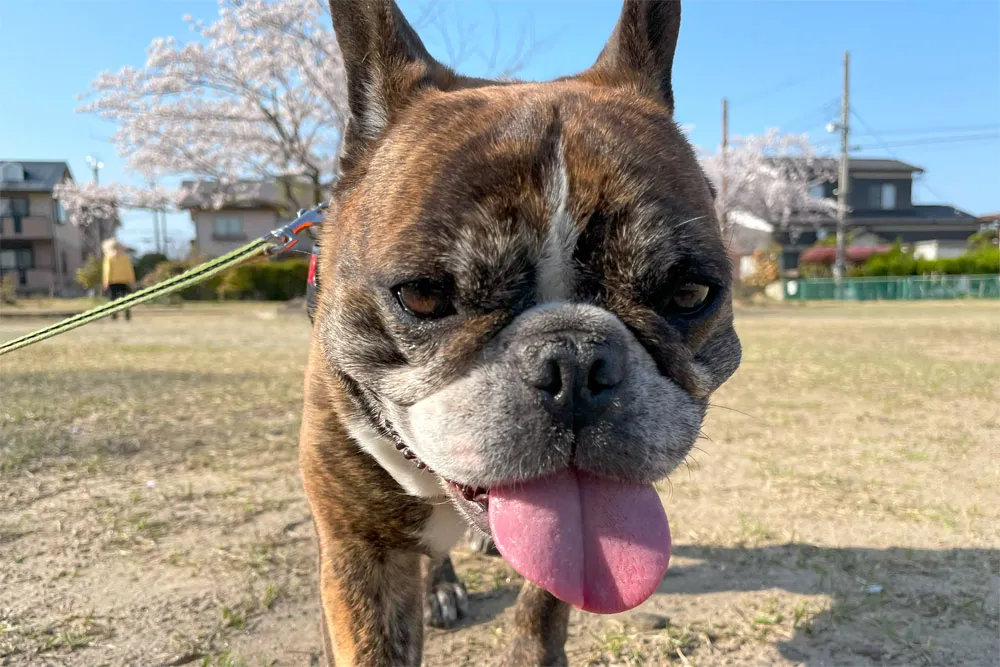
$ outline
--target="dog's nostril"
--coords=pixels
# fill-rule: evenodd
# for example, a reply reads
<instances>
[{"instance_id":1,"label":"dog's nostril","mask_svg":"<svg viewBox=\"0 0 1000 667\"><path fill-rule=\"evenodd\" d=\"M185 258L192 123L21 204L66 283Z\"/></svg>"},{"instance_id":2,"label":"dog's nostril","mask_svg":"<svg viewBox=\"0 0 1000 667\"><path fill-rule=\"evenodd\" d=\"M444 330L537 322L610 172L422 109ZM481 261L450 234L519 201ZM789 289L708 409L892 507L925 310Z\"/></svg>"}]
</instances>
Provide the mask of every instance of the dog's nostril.
<instances>
[{"instance_id":1,"label":"dog's nostril","mask_svg":"<svg viewBox=\"0 0 1000 667\"><path fill-rule=\"evenodd\" d=\"M541 366L535 385L538 389L554 397L558 396L562 390L564 382L562 368L556 359L547 359Z\"/></svg>"},{"instance_id":2,"label":"dog's nostril","mask_svg":"<svg viewBox=\"0 0 1000 667\"><path fill-rule=\"evenodd\" d=\"M619 359L600 356L593 361L589 370L587 379L588 389L592 395L597 395L605 391L612 389L622 382L623 378L622 365Z\"/></svg>"},{"instance_id":3,"label":"dog's nostril","mask_svg":"<svg viewBox=\"0 0 1000 667\"><path fill-rule=\"evenodd\" d=\"M609 376L607 362L602 359L597 359L590 369L588 379L588 388L592 394L597 394L614 386Z\"/></svg>"}]
</instances>

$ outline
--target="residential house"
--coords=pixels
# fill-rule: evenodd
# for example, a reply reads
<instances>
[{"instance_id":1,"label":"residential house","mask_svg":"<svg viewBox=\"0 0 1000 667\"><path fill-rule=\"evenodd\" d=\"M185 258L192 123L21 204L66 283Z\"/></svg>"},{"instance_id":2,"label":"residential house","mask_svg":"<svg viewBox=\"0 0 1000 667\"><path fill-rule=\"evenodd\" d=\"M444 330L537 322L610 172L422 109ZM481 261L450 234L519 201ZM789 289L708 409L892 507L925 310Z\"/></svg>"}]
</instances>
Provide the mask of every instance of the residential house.
<instances>
[{"instance_id":1,"label":"residential house","mask_svg":"<svg viewBox=\"0 0 1000 667\"><path fill-rule=\"evenodd\" d=\"M727 245L734 271L734 278L744 279L756 271L756 261L753 255L758 251L767 250L773 243L774 226L765 220L747 212L739 210L727 212L726 221L728 226L725 232Z\"/></svg>"},{"instance_id":2,"label":"residential house","mask_svg":"<svg viewBox=\"0 0 1000 667\"><path fill-rule=\"evenodd\" d=\"M977 232L982 224L980 219L949 205L914 205L912 198L914 177L923 173L923 169L894 159L867 159L851 158L848 165L850 178L848 230L857 237L865 237L864 245L888 245L898 240L913 247L927 257L951 257L964 252L967 238ZM818 241L836 233L836 221L832 216L816 220L792 220L786 228L775 233L775 239L782 247L781 270L797 269L801 253ZM815 186L815 197L836 198L837 182L829 182Z\"/></svg>"},{"instance_id":3,"label":"residential house","mask_svg":"<svg viewBox=\"0 0 1000 667\"><path fill-rule=\"evenodd\" d=\"M0 160L0 275L13 278L16 290L23 294L71 295L80 292L75 280L76 271L86 259L86 247L81 229L67 223L67 216L58 201L52 197L56 185L73 179L67 163L59 161L51 162Z\"/></svg>"},{"instance_id":4,"label":"residential house","mask_svg":"<svg viewBox=\"0 0 1000 667\"><path fill-rule=\"evenodd\" d=\"M192 242L192 251L199 256L210 258L219 256L236 249L253 239L260 237L291 219L294 212L301 208L314 206L316 202L308 201L303 188L296 188L300 201L289 203L283 185L274 182L246 181L234 184L222 190L217 183L206 181L184 181L181 188L185 193L178 206L188 211L195 228L195 237ZM308 235L303 235L297 248L310 253L312 246Z\"/></svg>"}]
</instances>

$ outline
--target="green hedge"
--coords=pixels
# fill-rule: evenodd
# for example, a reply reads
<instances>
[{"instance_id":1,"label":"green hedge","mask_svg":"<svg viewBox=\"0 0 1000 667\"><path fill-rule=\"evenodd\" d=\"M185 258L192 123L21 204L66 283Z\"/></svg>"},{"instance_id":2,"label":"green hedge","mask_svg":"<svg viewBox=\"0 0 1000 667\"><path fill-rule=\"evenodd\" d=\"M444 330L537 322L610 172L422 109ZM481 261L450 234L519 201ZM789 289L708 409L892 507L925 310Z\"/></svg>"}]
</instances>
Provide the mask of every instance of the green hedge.
<instances>
[{"instance_id":1,"label":"green hedge","mask_svg":"<svg viewBox=\"0 0 1000 667\"><path fill-rule=\"evenodd\" d=\"M288 259L275 261L261 261L233 268L224 273L217 291L220 298L229 299L249 299L279 301L284 301L305 295L309 261L301 259Z\"/></svg>"},{"instance_id":2,"label":"green hedge","mask_svg":"<svg viewBox=\"0 0 1000 667\"><path fill-rule=\"evenodd\" d=\"M263 260L232 268L207 280L182 290L178 296L184 300L248 299L283 301L304 295L308 273L308 261L304 259L286 259L273 261ZM201 259L190 261L171 261L161 262L141 280L144 286L152 285L179 274L201 263Z\"/></svg>"},{"instance_id":3,"label":"green hedge","mask_svg":"<svg viewBox=\"0 0 1000 667\"><path fill-rule=\"evenodd\" d=\"M901 276L934 274L955 275L973 275L994 274L1000 271L1000 253L996 249L980 248L956 258L931 260L917 258L896 246L888 254L871 257L858 271L859 276L874 277Z\"/></svg>"},{"instance_id":4,"label":"green hedge","mask_svg":"<svg viewBox=\"0 0 1000 667\"><path fill-rule=\"evenodd\" d=\"M157 267L163 263L169 261L165 254L157 252L152 252L143 255L136 260L134 267L137 280L141 281Z\"/></svg>"}]
</instances>

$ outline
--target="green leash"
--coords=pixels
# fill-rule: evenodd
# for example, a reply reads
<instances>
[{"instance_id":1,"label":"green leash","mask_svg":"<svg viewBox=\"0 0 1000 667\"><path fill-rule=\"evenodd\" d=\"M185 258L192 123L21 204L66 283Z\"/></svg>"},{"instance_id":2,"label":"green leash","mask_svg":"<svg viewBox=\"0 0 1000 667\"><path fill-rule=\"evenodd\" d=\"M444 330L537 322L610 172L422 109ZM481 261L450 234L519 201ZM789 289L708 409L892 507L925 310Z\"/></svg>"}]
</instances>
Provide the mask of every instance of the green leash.
<instances>
[{"instance_id":1,"label":"green leash","mask_svg":"<svg viewBox=\"0 0 1000 667\"><path fill-rule=\"evenodd\" d=\"M193 268L181 274L106 304L91 309L16 339L0 344L0 356L35 344L121 311L184 289L261 254L271 255L291 249L298 241L296 234L321 221L329 202L325 202L312 209L300 212L296 220L238 249Z\"/></svg>"}]
</instances>

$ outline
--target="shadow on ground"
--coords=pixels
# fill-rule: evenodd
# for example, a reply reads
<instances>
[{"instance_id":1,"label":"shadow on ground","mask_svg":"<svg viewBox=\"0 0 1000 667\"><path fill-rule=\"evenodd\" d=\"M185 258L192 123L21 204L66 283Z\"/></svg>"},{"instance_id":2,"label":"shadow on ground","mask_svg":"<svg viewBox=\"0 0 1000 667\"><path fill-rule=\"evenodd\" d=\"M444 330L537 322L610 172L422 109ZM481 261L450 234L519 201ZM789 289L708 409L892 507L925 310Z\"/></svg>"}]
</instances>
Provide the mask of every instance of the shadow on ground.
<instances>
[{"instance_id":1,"label":"shadow on ground","mask_svg":"<svg viewBox=\"0 0 1000 667\"><path fill-rule=\"evenodd\" d=\"M798 606L788 610L776 604L748 621L763 626L789 620L786 615L794 614L794 636L776 644L782 656L798 664L838 664L866 662L893 664L982 664L1000 654L997 598L1000 551L988 549L912 549L824 548L801 543L750 548L720 548L677 545L673 556L701 561L697 564L672 566L658 592L673 597L739 592L782 591L796 594L828 596L829 604L818 615Z\"/></svg>"}]
</instances>

